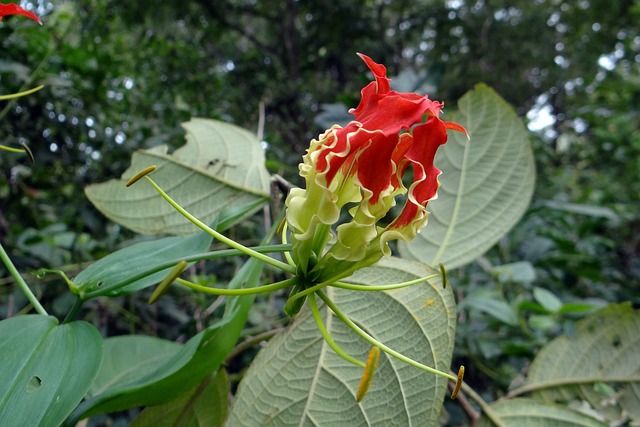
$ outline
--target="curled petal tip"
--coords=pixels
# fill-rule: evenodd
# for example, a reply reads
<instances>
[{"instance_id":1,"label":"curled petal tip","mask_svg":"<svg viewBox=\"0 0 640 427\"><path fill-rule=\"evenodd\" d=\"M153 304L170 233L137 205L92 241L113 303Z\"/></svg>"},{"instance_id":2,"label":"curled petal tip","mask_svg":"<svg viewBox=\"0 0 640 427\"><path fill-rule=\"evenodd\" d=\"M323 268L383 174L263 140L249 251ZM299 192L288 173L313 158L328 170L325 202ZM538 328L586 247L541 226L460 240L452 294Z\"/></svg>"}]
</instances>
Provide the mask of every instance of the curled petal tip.
<instances>
[{"instance_id":1,"label":"curled petal tip","mask_svg":"<svg viewBox=\"0 0 640 427\"><path fill-rule=\"evenodd\" d=\"M465 134L465 135L470 142L470 137L466 129L462 126L456 123L452 122L443 122L447 130L452 130Z\"/></svg>"}]
</instances>

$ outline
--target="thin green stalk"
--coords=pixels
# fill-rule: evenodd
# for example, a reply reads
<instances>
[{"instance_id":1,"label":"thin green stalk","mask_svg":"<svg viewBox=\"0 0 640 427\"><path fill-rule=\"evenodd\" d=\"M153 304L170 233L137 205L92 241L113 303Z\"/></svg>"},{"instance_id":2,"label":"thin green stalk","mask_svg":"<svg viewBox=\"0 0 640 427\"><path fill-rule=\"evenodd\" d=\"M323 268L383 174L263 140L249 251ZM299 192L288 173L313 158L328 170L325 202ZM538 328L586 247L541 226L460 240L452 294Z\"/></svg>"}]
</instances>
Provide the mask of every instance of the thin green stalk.
<instances>
[{"instance_id":1,"label":"thin green stalk","mask_svg":"<svg viewBox=\"0 0 640 427\"><path fill-rule=\"evenodd\" d=\"M318 327L318 328L327 344L340 356L349 362L361 367L364 368L366 367L365 363L352 357L339 347L337 343L333 339L325 327L318 309L314 294L309 294L309 301L312 313Z\"/></svg>"},{"instance_id":2,"label":"thin green stalk","mask_svg":"<svg viewBox=\"0 0 640 427\"><path fill-rule=\"evenodd\" d=\"M241 295L250 295L270 292L288 287L294 285L299 280L295 277L268 285L261 286L250 288L234 289L209 287L197 284L180 278L176 278L175 281L180 284L194 290L209 294L218 295L236 296Z\"/></svg>"},{"instance_id":3,"label":"thin green stalk","mask_svg":"<svg viewBox=\"0 0 640 427\"><path fill-rule=\"evenodd\" d=\"M477 393L470 386L463 382L461 388L462 392L476 402L480 407L483 413L493 422L496 427L507 427L501 420L499 415L495 413L489 404Z\"/></svg>"},{"instance_id":4,"label":"thin green stalk","mask_svg":"<svg viewBox=\"0 0 640 427\"><path fill-rule=\"evenodd\" d=\"M144 176L164 199L175 209L191 222L203 230L222 243L240 251L245 254L289 273L295 274L295 267L283 262L277 260L244 246L233 240L223 235L202 222L183 208L167 194L148 176Z\"/></svg>"},{"instance_id":5,"label":"thin green stalk","mask_svg":"<svg viewBox=\"0 0 640 427\"><path fill-rule=\"evenodd\" d=\"M6 252L0 242L0 258L3 262L11 275L20 289L25 295L31 304L38 313L42 315L49 315L44 308L39 302L26 283L17 270Z\"/></svg>"},{"instance_id":6,"label":"thin green stalk","mask_svg":"<svg viewBox=\"0 0 640 427\"><path fill-rule=\"evenodd\" d=\"M450 374L443 372L420 363L394 350L378 341L363 330L352 321L343 313L337 307L330 298L328 298L321 290L316 292L316 293L335 314L339 318L349 327L366 341L372 345L378 347L383 351L388 354L410 365L426 371L449 379L454 382L458 382L458 378Z\"/></svg>"},{"instance_id":7,"label":"thin green stalk","mask_svg":"<svg viewBox=\"0 0 640 427\"><path fill-rule=\"evenodd\" d=\"M286 216L282 227L282 234L281 232L282 239L282 243L284 244L288 244L287 237L286 238L287 231L288 226L287 228ZM290 253L290 251L284 252L284 254L287 261L290 265L295 267L295 263Z\"/></svg>"},{"instance_id":8,"label":"thin green stalk","mask_svg":"<svg viewBox=\"0 0 640 427\"><path fill-rule=\"evenodd\" d=\"M25 153L26 151L25 149L21 148L15 148L3 145L0 144L0 150L3 150L8 152L19 153Z\"/></svg>"},{"instance_id":9,"label":"thin green stalk","mask_svg":"<svg viewBox=\"0 0 640 427\"><path fill-rule=\"evenodd\" d=\"M236 249L225 249L222 250L197 254L187 256L163 263L129 278L113 287L116 288L122 287L139 280L152 274L172 267L179 261L194 262L205 260L210 260L241 255L244 253ZM262 246L251 247L254 251L266 253L279 252L290 250L290 245L266 245ZM102 294L101 289L97 289L92 292L81 293L82 299L85 301Z\"/></svg>"},{"instance_id":10,"label":"thin green stalk","mask_svg":"<svg viewBox=\"0 0 640 427\"><path fill-rule=\"evenodd\" d=\"M309 295L328 286L357 291L384 291L398 289L420 283L439 276L439 274L435 274L430 276L427 276L409 281L396 284L371 286L367 285L359 285L336 281L335 282L327 281L322 282L297 293L288 299L292 301Z\"/></svg>"},{"instance_id":11,"label":"thin green stalk","mask_svg":"<svg viewBox=\"0 0 640 427\"><path fill-rule=\"evenodd\" d=\"M83 302L82 298L77 297L76 298L72 307L67 314L65 318L62 323L65 324L73 321L82 306Z\"/></svg>"},{"instance_id":12,"label":"thin green stalk","mask_svg":"<svg viewBox=\"0 0 640 427\"><path fill-rule=\"evenodd\" d=\"M385 285L360 285L337 281L330 284L328 286L357 291L385 291L397 289L406 287L427 281L427 280L435 278L440 276L438 273L433 275L423 277L409 281L395 284Z\"/></svg>"},{"instance_id":13,"label":"thin green stalk","mask_svg":"<svg viewBox=\"0 0 640 427\"><path fill-rule=\"evenodd\" d=\"M45 85L41 85L36 87L29 90L24 91L7 95L1 95L0 97L0 101L3 101L12 99L17 98L28 95L37 91L43 88L44 86Z\"/></svg>"}]
</instances>

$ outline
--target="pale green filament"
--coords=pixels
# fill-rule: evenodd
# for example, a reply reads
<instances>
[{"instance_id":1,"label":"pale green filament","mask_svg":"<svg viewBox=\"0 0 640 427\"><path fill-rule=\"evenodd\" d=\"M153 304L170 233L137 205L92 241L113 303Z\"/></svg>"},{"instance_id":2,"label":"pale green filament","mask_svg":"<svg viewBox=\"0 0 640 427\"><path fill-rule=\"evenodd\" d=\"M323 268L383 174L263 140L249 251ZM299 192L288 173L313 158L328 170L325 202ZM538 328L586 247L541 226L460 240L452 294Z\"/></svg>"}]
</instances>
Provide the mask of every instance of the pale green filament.
<instances>
[{"instance_id":1,"label":"pale green filament","mask_svg":"<svg viewBox=\"0 0 640 427\"><path fill-rule=\"evenodd\" d=\"M31 94L43 88L44 86L45 85L41 85L34 88L25 91L7 95L0 95L0 101L2 101L16 98Z\"/></svg>"},{"instance_id":2,"label":"pale green filament","mask_svg":"<svg viewBox=\"0 0 640 427\"><path fill-rule=\"evenodd\" d=\"M312 313L318 327L318 328L327 344L340 356L347 361L363 368L366 367L365 363L349 355L337 345L337 344L326 329L323 322L319 311L316 302L314 294L309 294L309 301Z\"/></svg>"},{"instance_id":3,"label":"pale green filament","mask_svg":"<svg viewBox=\"0 0 640 427\"><path fill-rule=\"evenodd\" d=\"M326 296L320 289L316 293L334 313L339 318L349 327L355 332L372 345L378 347L383 351L388 354L408 364L431 373L447 378L454 382L458 383L458 378L448 373L443 372L420 363L399 353L378 341L363 330L352 321L343 313L338 308L331 299Z\"/></svg>"},{"instance_id":4,"label":"pale green filament","mask_svg":"<svg viewBox=\"0 0 640 427\"><path fill-rule=\"evenodd\" d=\"M144 178L146 178L156 190L170 205L191 222L222 243L240 251L245 254L287 272L294 274L295 272L295 267L283 262L279 261L261 253L255 251L240 244L233 240L228 238L202 222L183 208L162 190L150 177L145 175Z\"/></svg>"},{"instance_id":5,"label":"pale green filament","mask_svg":"<svg viewBox=\"0 0 640 427\"><path fill-rule=\"evenodd\" d=\"M295 277L268 285L261 286L250 288L235 289L217 288L200 285L180 278L176 278L176 282L182 285L190 288L194 290L209 294L230 296L247 295L270 292L285 288L296 284L298 280L297 277Z\"/></svg>"},{"instance_id":6,"label":"pale green filament","mask_svg":"<svg viewBox=\"0 0 640 427\"><path fill-rule=\"evenodd\" d=\"M287 225L286 219L285 217L284 222L282 228L282 234L281 232L282 237L282 241L283 245L288 243L286 235L288 226ZM287 261L291 266L295 267L296 264L291 256L290 252L285 252L284 255L287 260Z\"/></svg>"},{"instance_id":7,"label":"pale green filament","mask_svg":"<svg viewBox=\"0 0 640 427\"><path fill-rule=\"evenodd\" d=\"M327 286L337 287L338 288L359 291L385 291L403 288L429 280L438 277L440 274L434 274L409 281L395 284L385 285L360 285L347 283L338 281L332 282L327 281L317 284L297 293L288 299L290 300L294 300L305 296L322 289Z\"/></svg>"}]
</instances>

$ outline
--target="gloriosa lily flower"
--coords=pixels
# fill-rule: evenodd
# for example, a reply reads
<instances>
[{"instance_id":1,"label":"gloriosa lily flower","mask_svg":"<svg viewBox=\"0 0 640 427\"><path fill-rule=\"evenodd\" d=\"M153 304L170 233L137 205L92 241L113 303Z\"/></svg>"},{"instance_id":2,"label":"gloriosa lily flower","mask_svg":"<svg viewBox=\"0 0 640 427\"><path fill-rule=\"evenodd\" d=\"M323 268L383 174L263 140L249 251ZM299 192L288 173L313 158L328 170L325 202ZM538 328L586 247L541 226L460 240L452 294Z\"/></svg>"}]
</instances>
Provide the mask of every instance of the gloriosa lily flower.
<instances>
[{"instance_id":1,"label":"gloriosa lily flower","mask_svg":"<svg viewBox=\"0 0 640 427\"><path fill-rule=\"evenodd\" d=\"M22 15L27 17L41 24L43 23L40 20L37 15L32 12L26 10L17 4L4 4L0 3L0 22L4 16L13 15Z\"/></svg>"},{"instance_id":2,"label":"gloriosa lily flower","mask_svg":"<svg viewBox=\"0 0 640 427\"><path fill-rule=\"evenodd\" d=\"M424 365L396 352L371 336L347 317L322 290L328 286L361 291L378 291L395 289L423 282L439 274L393 285L369 286L355 285L339 281L359 269L374 264L382 257L390 254L389 241L397 239L412 240L427 221L427 203L436 197L440 172L433 164L437 148L447 142L447 129L467 133L461 125L440 120L442 103L414 93L402 93L391 90L385 67L359 53L376 79L362 90L362 98L357 108L349 110L356 118L344 128L336 125L312 141L298 169L306 182L306 189L293 189L287 198L286 224L282 233L284 244L290 234L291 252L285 252L287 264L244 246L222 235L194 217L172 199L147 175L155 169L155 165L145 169L129 180L127 187L144 177L172 206L193 223L223 243L291 274L291 278L269 285L243 289L223 289L203 286L178 278L188 264L181 260L155 290L150 302L156 301L174 281L195 290L218 295L246 295L293 287L283 311L290 315L296 314L308 296L310 310L324 339L335 352L351 363L364 368L364 374L356 398L359 402L367 392L381 350L417 368L449 378L457 384L451 398L458 394L465 368L461 366L457 377ZM345 353L333 340L324 326L316 298L320 298L331 311L349 327L374 347L366 364ZM386 225L378 224L395 204L395 197L405 194L405 203L399 214ZM352 221L337 225L334 236L331 228L338 223L344 208ZM412 181L407 189L403 183L408 167L412 168Z\"/></svg>"},{"instance_id":3,"label":"gloriosa lily flower","mask_svg":"<svg viewBox=\"0 0 640 427\"><path fill-rule=\"evenodd\" d=\"M286 201L288 226L291 230L292 255L300 276L314 282L338 280L352 274L355 270L374 264L383 256L391 254L387 243L393 239L412 240L427 221L427 203L437 197L439 170L432 164L438 147L446 142L448 129L466 133L463 127L455 123L442 121L439 117L443 104L416 93L401 93L391 90L385 67L372 61L369 57L359 54L376 78L362 90L362 98L358 107L349 111L356 116L346 127L334 126L312 142L299 168L301 176L306 180L306 189L292 189ZM408 193L402 212L385 228L377 224L394 205L396 196ZM331 226L336 224L344 207L351 207L348 211L353 220L337 227L335 240L327 251L326 247L331 238ZM403 178L409 166L413 167L413 181L407 190L403 183Z\"/></svg>"}]
</instances>

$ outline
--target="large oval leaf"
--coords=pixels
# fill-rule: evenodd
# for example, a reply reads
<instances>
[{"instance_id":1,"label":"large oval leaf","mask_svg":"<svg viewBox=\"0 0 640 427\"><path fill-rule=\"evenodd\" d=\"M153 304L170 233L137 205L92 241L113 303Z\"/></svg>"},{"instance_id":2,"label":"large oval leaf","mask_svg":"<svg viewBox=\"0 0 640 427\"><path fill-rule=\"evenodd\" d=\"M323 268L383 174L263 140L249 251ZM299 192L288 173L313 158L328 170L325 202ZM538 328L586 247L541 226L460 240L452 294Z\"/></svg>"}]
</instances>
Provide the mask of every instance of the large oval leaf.
<instances>
[{"instance_id":1,"label":"large oval leaf","mask_svg":"<svg viewBox=\"0 0 640 427\"><path fill-rule=\"evenodd\" d=\"M254 135L245 130L227 123L206 119L193 119L183 125L186 131L186 144L171 155L167 154L168 146L161 146L133 153L131 165L120 179L87 186L85 192L90 201L108 218L137 232L145 234L193 234L199 230L174 210L147 182L140 182L127 189L124 184L137 173L153 164L159 167L153 174L153 179L173 198L182 206L205 223L216 225L218 230L223 230L254 211L268 200L270 178L265 166L264 151Z\"/></svg>"},{"instance_id":2,"label":"large oval leaf","mask_svg":"<svg viewBox=\"0 0 640 427\"><path fill-rule=\"evenodd\" d=\"M587 401L610 421L630 420L632 425L640 424L640 343L640 311L633 310L630 303L610 305L581 321L573 335L559 337L543 348L533 361L525 384L521 390L534 391L533 396L546 402L569 402L577 399Z\"/></svg>"},{"instance_id":3,"label":"large oval leaf","mask_svg":"<svg viewBox=\"0 0 640 427\"><path fill-rule=\"evenodd\" d=\"M0 398L0 426L59 426L78 404L88 390L100 367L102 359L102 340L99 333L93 325L81 321L60 325L54 317L38 315L26 315L7 319L0 322Z\"/></svg>"},{"instance_id":4,"label":"large oval leaf","mask_svg":"<svg viewBox=\"0 0 640 427\"><path fill-rule=\"evenodd\" d=\"M459 111L448 114L446 119L459 123L465 127L470 135L470 143L464 136L454 132L450 134L448 143L439 149L434 164L443 171L437 199L429 203L430 216L428 226L412 242L399 242L399 251L403 257L422 261L433 266L443 262L449 269L456 268L474 260L485 252L516 224L528 206L534 188L535 176L534 160L524 125L510 106L491 89L483 85L479 85L459 100Z\"/></svg>"},{"instance_id":5,"label":"large oval leaf","mask_svg":"<svg viewBox=\"0 0 640 427\"><path fill-rule=\"evenodd\" d=\"M490 405L493 415L500 419L505 427L605 427L609 425L589 416L570 409L544 403L531 399L514 399L512 400L503 401ZM485 416L483 416L478 427L492 427L495 425Z\"/></svg>"},{"instance_id":6,"label":"large oval leaf","mask_svg":"<svg viewBox=\"0 0 640 427\"><path fill-rule=\"evenodd\" d=\"M436 425L447 383L444 378L425 372L382 354L371 388L362 402L356 403L355 396L363 370L339 357L323 340L309 311L304 309L290 328L274 339L259 353L240 385L227 426L286 426L290 425L341 426ZM388 292L359 292L328 289L328 295L349 317L381 342L422 363L449 372L455 333L455 304L450 288L443 289L438 279L428 283ZM357 273L348 281L361 284L387 284L411 280L429 273L423 264L392 258ZM324 323L336 342L348 353L360 360L366 360L370 346L323 308Z\"/></svg>"}]
</instances>

